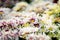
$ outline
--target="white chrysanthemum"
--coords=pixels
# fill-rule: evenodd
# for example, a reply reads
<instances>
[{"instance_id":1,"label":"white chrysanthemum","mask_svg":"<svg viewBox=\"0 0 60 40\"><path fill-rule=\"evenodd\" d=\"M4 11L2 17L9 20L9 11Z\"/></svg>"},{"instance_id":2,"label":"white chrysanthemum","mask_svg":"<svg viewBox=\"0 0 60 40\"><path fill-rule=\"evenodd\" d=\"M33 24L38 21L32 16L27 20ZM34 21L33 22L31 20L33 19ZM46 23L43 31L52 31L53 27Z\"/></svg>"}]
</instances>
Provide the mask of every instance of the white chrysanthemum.
<instances>
[{"instance_id":1,"label":"white chrysanthemum","mask_svg":"<svg viewBox=\"0 0 60 40\"><path fill-rule=\"evenodd\" d=\"M0 11L2 11L6 14L10 14L8 13L12 10L8 8L0 8Z\"/></svg>"},{"instance_id":2,"label":"white chrysanthemum","mask_svg":"<svg viewBox=\"0 0 60 40\"><path fill-rule=\"evenodd\" d=\"M13 10L15 11L22 10L23 10L29 5L25 2L20 2L16 4L14 8L13 6Z\"/></svg>"},{"instance_id":3,"label":"white chrysanthemum","mask_svg":"<svg viewBox=\"0 0 60 40\"><path fill-rule=\"evenodd\" d=\"M33 32L32 34L29 34L26 38L26 40L36 40L36 36Z\"/></svg>"},{"instance_id":4,"label":"white chrysanthemum","mask_svg":"<svg viewBox=\"0 0 60 40\"><path fill-rule=\"evenodd\" d=\"M43 35L41 34L37 35L33 33L34 34L29 34L27 38L25 39L30 40L34 40L32 39L39 40L37 39L42 40L50 40L50 37L44 34Z\"/></svg>"},{"instance_id":5,"label":"white chrysanthemum","mask_svg":"<svg viewBox=\"0 0 60 40\"><path fill-rule=\"evenodd\" d=\"M2 16L1 16L4 20L8 14L10 14L11 9L9 8L0 8L0 11L2 11Z\"/></svg>"},{"instance_id":6,"label":"white chrysanthemum","mask_svg":"<svg viewBox=\"0 0 60 40\"><path fill-rule=\"evenodd\" d=\"M50 37L44 34L43 35L39 35L39 39L42 40L50 40Z\"/></svg>"},{"instance_id":7,"label":"white chrysanthemum","mask_svg":"<svg viewBox=\"0 0 60 40\"><path fill-rule=\"evenodd\" d=\"M26 33L29 33L38 31L38 28L32 27L23 27L25 28L21 28L22 33L23 31L22 35ZM27 32L27 30L28 30L28 31Z\"/></svg>"},{"instance_id":8,"label":"white chrysanthemum","mask_svg":"<svg viewBox=\"0 0 60 40\"><path fill-rule=\"evenodd\" d=\"M36 20L37 16L36 13L32 12L26 12L21 14L23 15L19 18L22 18L25 24L27 22L32 18L35 18ZM29 15L28 16L28 14L29 14Z\"/></svg>"},{"instance_id":9,"label":"white chrysanthemum","mask_svg":"<svg viewBox=\"0 0 60 40\"><path fill-rule=\"evenodd\" d=\"M12 11L9 15L13 17L19 17L23 15L20 13L20 12Z\"/></svg>"}]
</instances>

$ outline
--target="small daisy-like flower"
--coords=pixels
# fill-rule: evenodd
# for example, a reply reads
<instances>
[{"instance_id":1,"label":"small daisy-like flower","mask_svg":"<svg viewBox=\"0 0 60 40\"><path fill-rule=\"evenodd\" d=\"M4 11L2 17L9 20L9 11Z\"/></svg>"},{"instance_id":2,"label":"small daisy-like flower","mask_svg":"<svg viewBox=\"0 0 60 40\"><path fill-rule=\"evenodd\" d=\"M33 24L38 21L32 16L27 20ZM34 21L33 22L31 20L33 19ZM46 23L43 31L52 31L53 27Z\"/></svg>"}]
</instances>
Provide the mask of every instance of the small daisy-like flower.
<instances>
[{"instance_id":1,"label":"small daisy-like flower","mask_svg":"<svg viewBox=\"0 0 60 40\"><path fill-rule=\"evenodd\" d=\"M31 18L30 21L31 23L35 22L35 18Z\"/></svg>"}]
</instances>

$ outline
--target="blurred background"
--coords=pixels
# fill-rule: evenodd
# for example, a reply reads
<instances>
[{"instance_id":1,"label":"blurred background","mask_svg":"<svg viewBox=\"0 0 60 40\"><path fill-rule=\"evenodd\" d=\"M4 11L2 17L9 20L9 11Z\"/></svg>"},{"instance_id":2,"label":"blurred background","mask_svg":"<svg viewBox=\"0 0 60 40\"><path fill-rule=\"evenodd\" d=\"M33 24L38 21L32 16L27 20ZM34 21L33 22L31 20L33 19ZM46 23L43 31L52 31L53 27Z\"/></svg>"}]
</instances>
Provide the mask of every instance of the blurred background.
<instances>
[{"instance_id":1,"label":"blurred background","mask_svg":"<svg viewBox=\"0 0 60 40\"><path fill-rule=\"evenodd\" d=\"M0 7L7 7L12 8L17 2L24 1L28 3L32 2L32 0L0 0Z\"/></svg>"},{"instance_id":2,"label":"blurred background","mask_svg":"<svg viewBox=\"0 0 60 40\"><path fill-rule=\"evenodd\" d=\"M38 1L36 0L0 0L0 7L7 7L12 8L17 2L24 1L28 3L31 3L33 1ZM52 1L50 2L54 1L52 2L57 3L58 0L43 0L46 1Z\"/></svg>"}]
</instances>

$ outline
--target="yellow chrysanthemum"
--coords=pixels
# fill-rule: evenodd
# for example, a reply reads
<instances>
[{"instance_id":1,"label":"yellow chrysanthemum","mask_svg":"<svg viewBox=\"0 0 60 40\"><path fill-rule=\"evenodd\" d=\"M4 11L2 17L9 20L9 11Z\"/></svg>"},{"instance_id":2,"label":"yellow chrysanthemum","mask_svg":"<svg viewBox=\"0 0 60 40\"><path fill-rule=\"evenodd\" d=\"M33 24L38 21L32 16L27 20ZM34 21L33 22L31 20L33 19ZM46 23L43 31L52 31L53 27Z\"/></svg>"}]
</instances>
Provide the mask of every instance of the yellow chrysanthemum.
<instances>
[{"instance_id":1,"label":"yellow chrysanthemum","mask_svg":"<svg viewBox=\"0 0 60 40\"><path fill-rule=\"evenodd\" d=\"M52 31L53 29L54 28L50 27L49 30Z\"/></svg>"},{"instance_id":2,"label":"yellow chrysanthemum","mask_svg":"<svg viewBox=\"0 0 60 40\"><path fill-rule=\"evenodd\" d=\"M60 17L56 18L55 17L54 22L60 22L60 18L58 18Z\"/></svg>"},{"instance_id":3,"label":"yellow chrysanthemum","mask_svg":"<svg viewBox=\"0 0 60 40\"><path fill-rule=\"evenodd\" d=\"M52 5L54 6L50 9L44 12L47 14L50 15L57 13L59 13L60 11L60 6L56 4L54 5Z\"/></svg>"},{"instance_id":4,"label":"yellow chrysanthemum","mask_svg":"<svg viewBox=\"0 0 60 40\"><path fill-rule=\"evenodd\" d=\"M52 15L53 13L53 11L46 11L45 13L49 15Z\"/></svg>"},{"instance_id":5,"label":"yellow chrysanthemum","mask_svg":"<svg viewBox=\"0 0 60 40\"><path fill-rule=\"evenodd\" d=\"M24 27L27 27L31 24L28 23L23 24Z\"/></svg>"}]
</instances>

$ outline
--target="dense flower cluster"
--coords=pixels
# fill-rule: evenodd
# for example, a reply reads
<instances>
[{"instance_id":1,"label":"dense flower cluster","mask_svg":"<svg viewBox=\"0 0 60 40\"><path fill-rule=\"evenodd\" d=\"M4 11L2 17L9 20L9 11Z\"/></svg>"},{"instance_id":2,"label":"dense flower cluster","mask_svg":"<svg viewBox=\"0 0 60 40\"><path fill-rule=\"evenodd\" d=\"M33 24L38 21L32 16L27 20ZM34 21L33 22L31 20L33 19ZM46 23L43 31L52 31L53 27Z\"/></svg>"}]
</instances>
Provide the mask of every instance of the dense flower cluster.
<instances>
[{"instance_id":1,"label":"dense flower cluster","mask_svg":"<svg viewBox=\"0 0 60 40\"><path fill-rule=\"evenodd\" d=\"M18 40L18 37L21 37L26 39L27 40L60 40L60 5L59 4L55 4L51 2L47 1L48 2L41 1L43 2L40 2L29 4L25 2L20 2L15 5L12 9L6 8L0 8L0 16L2 17L0 21L0 40L8 40L8 39L12 40L16 39L14 40Z\"/></svg>"}]
</instances>

